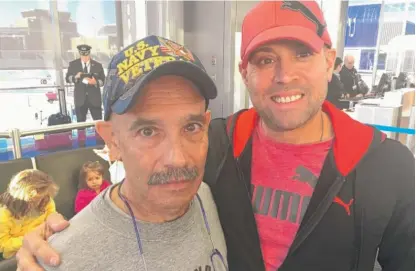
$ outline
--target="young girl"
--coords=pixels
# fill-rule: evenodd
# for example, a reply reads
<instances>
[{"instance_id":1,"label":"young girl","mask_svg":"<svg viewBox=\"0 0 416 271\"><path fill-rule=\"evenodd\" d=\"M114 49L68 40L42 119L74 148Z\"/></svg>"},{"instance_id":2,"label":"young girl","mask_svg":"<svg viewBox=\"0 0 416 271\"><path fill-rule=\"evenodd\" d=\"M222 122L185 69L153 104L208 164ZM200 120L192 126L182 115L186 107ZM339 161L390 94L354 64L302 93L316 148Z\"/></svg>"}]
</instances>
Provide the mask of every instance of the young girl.
<instances>
[{"instance_id":1,"label":"young girl","mask_svg":"<svg viewBox=\"0 0 416 271\"><path fill-rule=\"evenodd\" d=\"M58 190L58 186L55 184L50 176L41 171L32 169L19 172L16 176L14 176L9 184L7 191L0 195L0 253L5 258L12 258L22 245L23 236L27 233L43 223L50 214L55 212L55 204L53 200Z\"/></svg>"},{"instance_id":2,"label":"young girl","mask_svg":"<svg viewBox=\"0 0 416 271\"><path fill-rule=\"evenodd\" d=\"M102 191L110 185L110 183L104 180L103 181L104 170L103 166L98 162L86 162L82 167L80 171L79 180L78 193L75 200L75 212L78 213L84 208Z\"/></svg>"}]
</instances>

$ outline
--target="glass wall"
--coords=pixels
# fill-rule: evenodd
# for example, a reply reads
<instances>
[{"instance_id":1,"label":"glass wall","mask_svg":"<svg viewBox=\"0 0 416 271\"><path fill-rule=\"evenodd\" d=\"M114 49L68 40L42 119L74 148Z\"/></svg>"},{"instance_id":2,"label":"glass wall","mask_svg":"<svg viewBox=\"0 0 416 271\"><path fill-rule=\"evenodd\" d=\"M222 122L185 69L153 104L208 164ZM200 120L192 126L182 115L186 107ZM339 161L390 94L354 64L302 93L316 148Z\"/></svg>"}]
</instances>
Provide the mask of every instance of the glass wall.
<instances>
[{"instance_id":1,"label":"glass wall","mask_svg":"<svg viewBox=\"0 0 416 271\"><path fill-rule=\"evenodd\" d=\"M45 94L48 90L48 87L54 85L54 79L48 70L53 68L53 53L50 33L51 21L48 9L49 9L48 2L42 1L2 1L2 9L0 19L0 99L2 102L0 108L0 131L23 125L30 127L36 126L34 117L35 113L42 109L49 111L55 106L48 104L42 105L46 100ZM19 113L15 112L19 107Z\"/></svg>"},{"instance_id":2,"label":"glass wall","mask_svg":"<svg viewBox=\"0 0 416 271\"><path fill-rule=\"evenodd\" d=\"M61 43L62 67L57 66L56 73L60 73L62 70L62 75L55 74L55 78L65 77L69 63L79 57L77 46L81 44L87 44L91 46L91 58L103 65L105 73L107 75L107 66L112 56L118 51L117 46L119 42L117 30L116 9L116 0L88 1L74 1L59 1L57 7L58 11L60 39ZM66 94L67 109L72 117L75 113L73 95L73 86L66 86ZM91 116L87 116L87 120L91 119Z\"/></svg>"},{"instance_id":3,"label":"glass wall","mask_svg":"<svg viewBox=\"0 0 416 271\"><path fill-rule=\"evenodd\" d=\"M12 144L11 139L6 136L11 129L29 130L47 126L48 116L60 112L58 88L64 88L66 95L66 109L74 122L74 115L73 86L66 83L64 79L70 61L80 58L76 47L81 44L87 44L92 46L91 54L93 59L99 62L103 65L105 73L110 59L123 44L123 31L131 31L131 29L123 27L123 19L136 23L135 18L130 18L130 14L123 14L122 6L135 5L133 1L99 0L90 1L78 0L43 0L15 1L7 0L1 2L0 21L0 160L13 159ZM40 133L34 136L22 137L20 141L24 158L50 152L93 145L102 143L95 133L94 129L87 129L79 132L75 130L63 133L51 134ZM138 31L143 31L144 24ZM87 122L92 117L87 116Z\"/></svg>"},{"instance_id":4,"label":"glass wall","mask_svg":"<svg viewBox=\"0 0 416 271\"><path fill-rule=\"evenodd\" d=\"M364 102L360 101L353 111L348 114L360 121L370 124L379 125L379 129L385 129L386 134L390 137L398 140L405 144L414 152L414 104L415 90L414 86L415 80L415 49L414 45L416 41L415 30L415 2L409 0L395 1L391 0L379 1L362 1L350 0L346 25L344 55L352 55L355 59L355 67L370 90L364 98Z\"/></svg>"},{"instance_id":5,"label":"glass wall","mask_svg":"<svg viewBox=\"0 0 416 271\"><path fill-rule=\"evenodd\" d=\"M411 37L402 37L404 36L415 36L415 2L410 0L394 1L390 0L384 1L365 1L349 0L348 19L346 27L344 54L354 55L357 69L368 86L378 85L383 74L391 72L397 73L404 72L408 74L410 81L414 81L414 47L407 49L402 46L403 54L399 56L397 50L401 48L392 48L397 39L401 40L402 45L408 44L407 40L411 41Z\"/></svg>"},{"instance_id":6,"label":"glass wall","mask_svg":"<svg viewBox=\"0 0 416 271\"><path fill-rule=\"evenodd\" d=\"M105 69L111 57L117 51L118 37L117 17L116 6L116 0L81 1L77 0L55 2L42 0L18 1L6 1L1 1L0 22L0 132L13 128L28 129L46 126L48 116L59 111L59 102L57 98L57 87L63 84L62 78L65 74L69 62L79 57L76 46L83 43L89 44L92 48L92 58L103 64ZM65 86L67 91L67 109L71 115L73 106L73 89L69 86Z\"/></svg>"}]
</instances>

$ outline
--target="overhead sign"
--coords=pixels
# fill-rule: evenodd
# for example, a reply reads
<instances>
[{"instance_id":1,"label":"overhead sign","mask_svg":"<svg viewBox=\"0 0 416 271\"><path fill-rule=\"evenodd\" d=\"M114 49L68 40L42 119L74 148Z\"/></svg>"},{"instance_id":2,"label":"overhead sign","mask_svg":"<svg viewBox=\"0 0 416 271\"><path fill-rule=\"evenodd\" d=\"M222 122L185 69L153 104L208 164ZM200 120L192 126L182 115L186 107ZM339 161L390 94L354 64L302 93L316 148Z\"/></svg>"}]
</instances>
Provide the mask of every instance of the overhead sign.
<instances>
[{"instance_id":1,"label":"overhead sign","mask_svg":"<svg viewBox=\"0 0 416 271\"><path fill-rule=\"evenodd\" d=\"M350 6L348 9L348 16L346 24L345 43L345 47L376 47L377 42L377 38L379 23L381 4L372 4L370 5L364 5Z\"/></svg>"}]
</instances>

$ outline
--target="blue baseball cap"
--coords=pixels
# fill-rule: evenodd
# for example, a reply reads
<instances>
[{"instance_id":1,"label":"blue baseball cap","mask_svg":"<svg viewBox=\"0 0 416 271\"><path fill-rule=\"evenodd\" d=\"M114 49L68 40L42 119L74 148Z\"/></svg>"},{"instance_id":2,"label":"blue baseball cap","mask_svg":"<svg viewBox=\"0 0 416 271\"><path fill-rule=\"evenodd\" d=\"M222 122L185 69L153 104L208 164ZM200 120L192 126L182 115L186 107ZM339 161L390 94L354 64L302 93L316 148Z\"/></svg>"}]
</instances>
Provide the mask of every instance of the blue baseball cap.
<instances>
[{"instance_id":1,"label":"blue baseball cap","mask_svg":"<svg viewBox=\"0 0 416 271\"><path fill-rule=\"evenodd\" d=\"M167 75L174 75L183 77L193 82L205 99L207 106L209 100L217 97L217 90L215 84L195 54L185 47L170 40L160 37L152 35L144 38L135 42L115 55L110 62L106 79L104 86L104 96L103 100L104 108L104 120L108 121L112 112L121 115L128 111L135 103L137 97L143 87L152 80Z\"/></svg>"}]
</instances>

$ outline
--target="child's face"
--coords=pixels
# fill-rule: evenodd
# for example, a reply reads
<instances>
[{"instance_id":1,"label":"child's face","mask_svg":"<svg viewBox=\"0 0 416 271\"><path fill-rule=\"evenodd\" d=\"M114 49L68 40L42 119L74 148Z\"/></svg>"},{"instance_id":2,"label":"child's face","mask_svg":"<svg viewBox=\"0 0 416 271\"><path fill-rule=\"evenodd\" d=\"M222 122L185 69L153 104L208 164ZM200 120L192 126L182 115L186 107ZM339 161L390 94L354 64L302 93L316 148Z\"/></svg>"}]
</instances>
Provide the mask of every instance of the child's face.
<instances>
[{"instance_id":1,"label":"child's face","mask_svg":"<svg viewBox=\"0 0 416 271\"><path fill-rule=\"evenodd\" d=\"M102 176L99 172L97 172L89 171L87 175L87 179L86 181L89 188L96 191L99 191L103 181Z\"/></svg>"}]
</instances>

